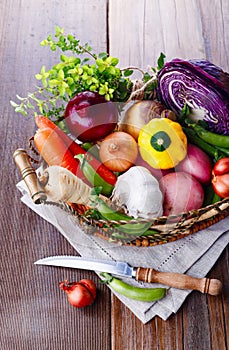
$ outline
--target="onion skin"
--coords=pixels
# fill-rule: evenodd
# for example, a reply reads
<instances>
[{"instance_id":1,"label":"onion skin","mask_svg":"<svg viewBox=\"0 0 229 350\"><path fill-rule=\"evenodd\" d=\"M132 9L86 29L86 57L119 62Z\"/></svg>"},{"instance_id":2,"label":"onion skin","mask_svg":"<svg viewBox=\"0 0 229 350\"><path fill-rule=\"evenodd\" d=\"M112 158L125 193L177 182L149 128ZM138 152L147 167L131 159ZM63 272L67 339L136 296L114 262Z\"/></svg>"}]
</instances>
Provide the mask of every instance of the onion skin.
<instances>
[{"instance_id":1,"label":"onion skin","mask_svg":"<svg viewBox=\"0 0 229 350\"><path fill-rule=\"evenodd\" d=\"M184 160L179 163L176 168L177 171L181 171L190 174L196 178L199 182L203 184L207 184L210 183L211 179L212 165L213 167L212 162L210 158L205 152L195 145L189 143L187 147L187 154Z\"/></svg>"},{"instance_id":2,"label":"onion skin","mask_svg":"<svg viewBox=\"0 0 229 350\"><path fill-rule=\"evenodd\" d=\"M216 162L212 171L212 186L215 192L218 196L222 198L226 198L229 197L229 158L222 158Z\"/></svg>"},{"instance_id":3,"label":"onion skin","mask_svg":"<svg viewBox=\"0 0 229 350\"><path fill-rule=\"evenodd\" d=\"M154 118L159 117L162 112L166 107L163 106L159 101L143 100L141 101L135 102L125 113L125 114L120 123L119 127L119 131L122 131L127 133L134 137L134 138L137 142L139 134L139 133L142 127Z\"/></svg>"},{"instance_id":4,"label":"onion skin","mask_svg":"<svg viewBox=\"0 0 229 350\"><path fill-rule=\"evenodd\" d=\"M69 303L73 306L79 308L81 308L92 304L94 301L96 297L96 287L95 283L91 280L87 279L83 279L78 282L73 282L71 283L66 280L63 282L59 282L59 286L63 291L67 293Z\"/></svg>"},{"instance_id":5,"label":"onion skin","mask_svg":"<svg viewBox=\"0 0 229 350\"><path fill-rule=\"evenodd\" d=\"M109 135L101 142L100 147L100 152L99 150L101 162L109 169L116 172L122 172L127 170L134 165L138 155L138 147L136 142L134 138L130 135L124 132L118 131Z\"/></svg>"},{"instance_id":6,"label":"onion skin","mask_svg":"<svg viewBox=\"0 0 229 350\"><path fill-rule=\"evenodd\" d=\"M182 172L176 172L165 175L161 178L159 182L162 192L164 196L163 207L163 215L167 216L172 215L177 215L190 210L197 209L201 208L204 200L204 191L202 186L192 175Z\"/></svg>"},{"instance_id":7,"label":"onion skin","mask_svg":"<svg viewBox=\"0 0 229 350\"><path fill-rule=\"evenodd\" d=\"M159 180L161 178L165 175L174 171L174 168L166 169L156 169L150 166L147 162L143 160L140 154L141 153L139 153L135 163L136 166L142 166L149 170L153 176Z\"/></svg>"},{"instance_id":8,"label":"onion skin","mask_svg":"<svg viewBox=\"0 0 229 350\"><path fill-rule=\"evenodd\" d=\"M79 93L73 98L69 101L66 107L64 116L67 127L72 134L73 135L83 142L92 142L97 141L103 139L107 135L111 133L115 128L117 124L118 118L118 112L115 103L110 101L109 102L105 100L104 96L99 95L97 92L84 91Z\"/></svg>"}]
</instances>

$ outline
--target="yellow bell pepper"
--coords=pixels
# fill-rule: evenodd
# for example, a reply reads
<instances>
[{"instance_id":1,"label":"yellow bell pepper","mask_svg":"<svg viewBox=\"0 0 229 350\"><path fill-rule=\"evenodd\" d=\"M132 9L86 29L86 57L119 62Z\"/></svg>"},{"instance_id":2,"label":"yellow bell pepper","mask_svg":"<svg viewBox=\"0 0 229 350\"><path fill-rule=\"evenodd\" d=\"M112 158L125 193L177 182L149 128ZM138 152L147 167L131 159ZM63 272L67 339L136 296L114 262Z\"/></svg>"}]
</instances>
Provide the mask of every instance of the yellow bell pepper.
<instances>
[{"instance_id":1,"label":"yellow bell pepper","mask_svg":"<svg viewBox=\"0 0 229 350\"><path fill-rule=\"evenodd\" d=\"M178 163L184 159L187 153L187 139L184 133L180 124L171 120L167 118L155 118L145 125L140 131L139 138L138 137L139 150L142 157L148 164L154 168L159 169L169 169L175 167Z\"/></svg>"}]
</instances>

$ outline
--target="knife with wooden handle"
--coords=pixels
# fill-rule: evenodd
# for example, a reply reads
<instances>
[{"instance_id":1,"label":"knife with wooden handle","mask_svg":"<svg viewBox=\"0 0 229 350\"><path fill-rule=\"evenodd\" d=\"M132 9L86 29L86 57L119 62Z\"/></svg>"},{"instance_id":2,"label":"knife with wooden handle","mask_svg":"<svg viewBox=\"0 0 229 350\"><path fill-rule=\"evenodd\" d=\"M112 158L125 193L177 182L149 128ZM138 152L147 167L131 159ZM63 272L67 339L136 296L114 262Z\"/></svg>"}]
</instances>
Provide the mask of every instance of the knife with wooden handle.
<instances>
[{"instance_id":1,"label":"knife with wooden handle","mask_svg":"<svg viewBox=\"0 0 229 350\"><path fill-rule=\"evenodd\" d=\"M222 284L218 279L200 278L193 277L185 274L170 272L164 272L158 271L152 268L136 267L131 266L125 262L105 260L87 259L76 256L54 256L41 259L34 263L38 265L44 265L83 269L101 272L106 272L123 277L127 277L134 278L139 281L150 283L158 283L180 289L195 290L212 295L216 295L220 294L222 288Z\"/></svg>"},{"instance_id":2,"label":"knife with wooden handle","mask_svg":"<svg viewBox=\"0 0 229 350\"><path fill-rule=\"evenodd\" d=\"M222 285L220 281L216 279L204 278L198 278L183 274L179 273L169 272L161 272L151 268L146 268L138 267L136 270L136 280L142 281L150 283L158 283L168 285L168 286L180 289L186 289L195 290L212 295L217 295L221 293Z\"/></svg>"}]
</instances>

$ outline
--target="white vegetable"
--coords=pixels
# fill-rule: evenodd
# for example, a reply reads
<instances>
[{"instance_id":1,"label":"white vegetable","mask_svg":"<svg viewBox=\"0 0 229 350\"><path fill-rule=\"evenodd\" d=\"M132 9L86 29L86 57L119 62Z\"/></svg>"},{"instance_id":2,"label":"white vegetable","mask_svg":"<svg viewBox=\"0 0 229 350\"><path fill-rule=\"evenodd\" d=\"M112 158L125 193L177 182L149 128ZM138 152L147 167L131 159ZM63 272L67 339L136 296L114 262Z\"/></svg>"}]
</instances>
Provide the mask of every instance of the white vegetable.
<instances>
[{"instance_id":1,"label":"white vegetable","mask_svg":"<svg viewBox=\"0 0 229 350\"><path fill-rule=\"evenodd\" d=\"M119 176L114 188L112 195L112 201L117 205L122 207L128 215L132 216L135 218L139 217L147 219L155 218L162 215L163 211L163 196L159 186L158 180L144 167L140 166L133 166L127 171L123 174Z\"/></svg>"},{"instance_id":2,"label":"white vegetable","mask_svg":"<svg viewBox=\"0 0 229 350\"><path fill-rule=\"evenodd\" d=\"M90 200L91 188L87 185L80 179L68 170L62 167L58 166L49 166L39 178L39 180L43 185L45 192L50 200L56 201L60 201L74 203L88 205L90 205Z\"/></svg>"}]
</instances>

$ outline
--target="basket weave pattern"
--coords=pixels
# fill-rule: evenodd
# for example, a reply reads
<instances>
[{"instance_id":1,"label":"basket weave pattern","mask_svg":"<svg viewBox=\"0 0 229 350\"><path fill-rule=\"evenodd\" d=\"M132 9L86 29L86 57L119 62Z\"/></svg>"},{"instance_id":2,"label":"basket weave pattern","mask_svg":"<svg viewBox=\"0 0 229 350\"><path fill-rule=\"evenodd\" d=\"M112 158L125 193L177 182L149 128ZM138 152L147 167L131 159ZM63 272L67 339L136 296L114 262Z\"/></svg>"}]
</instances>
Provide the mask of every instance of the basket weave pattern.
<instances>
[{"instance_id":1,"label":"basket weave pattern","mask_svg":"<svg viewBox=\"0 0 229 350\"><path fill-rule=\"evenodd\" d=\"M127 224L145 223L150 221L146 220L135 220L135 219L128 221L113 221L99 220L85 216L85 213L88 208L81 205L69 205L65 203L57 203L46 201L45 204L58 206L73 216L77 224L82 227L85 233L88 234L94 235L115 243L133 246L145 247L168 243L177 240L206 228L216 223L225 218L229 215L229 198L225 198L219 202L200 209L187 212L174 216L162 216L154 219L146 235L137 236L121 232L114 226ZM151 230L153 234L149 234Z\"/></svg>"}]
</instances>

